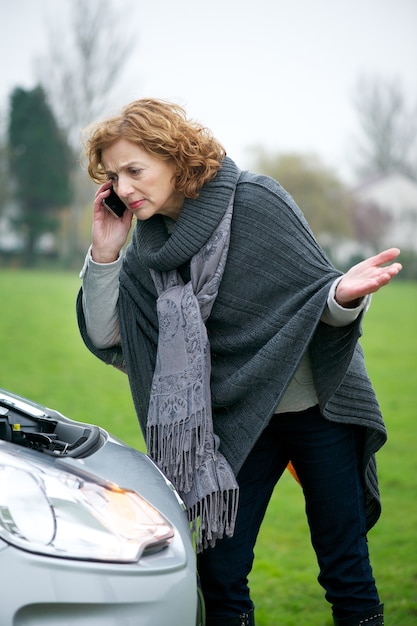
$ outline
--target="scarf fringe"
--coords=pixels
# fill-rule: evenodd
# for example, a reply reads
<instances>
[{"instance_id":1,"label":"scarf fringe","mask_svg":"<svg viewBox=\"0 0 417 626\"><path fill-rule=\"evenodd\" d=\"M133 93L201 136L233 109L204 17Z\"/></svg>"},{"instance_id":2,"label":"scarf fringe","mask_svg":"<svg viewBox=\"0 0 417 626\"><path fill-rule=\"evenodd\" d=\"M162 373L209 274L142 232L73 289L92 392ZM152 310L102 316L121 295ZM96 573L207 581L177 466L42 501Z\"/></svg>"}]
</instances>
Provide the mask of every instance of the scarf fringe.
<instances>
[{"instance_id":1,"label":"scarf fringe","mask_svg":"<svg viewBox=\"0 0 417 626\"><path fill-rule=\"evenodd\" d=\"M166 474L179 492L189 492L192 486L195 469L200 467L205 458L205 443L207 434L206 423L206 411L203 409L191 415L186 419L171 423L148 424L147 433L147 449L151 456L163 473Z\"/></svg>"},{"instance_id":2,"label":"scarf fringe","mask_svg":"<svg viewBox=\"0 0 417 626\"><path fill-rule=\"evenodd\" d=\"M230 537L234 534L238 505L239 489L232 471L225 458L218 451L219 439L207 426L207 421L212 422L204 408L186 418L169 423L148 423L147 432L147 446L148 452L161 471L167 476L181 496L185 504L197 553L215 545L217 541L225 536ZM209 459L206 455L211 451Z\"/></svg>"},{"instance_id":3,"label":"scarf fringe","mask_svg":"<svg viewBox=\"0 0 417 626\"><path fill-rule=\"evenodd\" d=\"M214 547L217 541L225 537L232 537L234 532L238 506L239 492L238 488L211 493L206 496L187 509L188 518L191 525L191 530L195 544L197 554L210 547Z\"/></svg>"}]
</instances>

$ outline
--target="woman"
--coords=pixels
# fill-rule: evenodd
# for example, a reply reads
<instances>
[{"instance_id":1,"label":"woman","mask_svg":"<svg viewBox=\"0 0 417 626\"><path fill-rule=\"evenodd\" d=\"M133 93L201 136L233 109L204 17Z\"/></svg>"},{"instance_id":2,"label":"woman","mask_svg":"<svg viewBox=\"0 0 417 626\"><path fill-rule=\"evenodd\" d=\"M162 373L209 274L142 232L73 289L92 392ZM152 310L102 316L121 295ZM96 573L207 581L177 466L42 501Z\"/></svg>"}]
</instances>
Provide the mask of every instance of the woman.
<instances>
[{"instance_id":1,"label":"woman","mask_svg":"<svg viewBox=\"0 0 417 626\"><path fill-rule=\"evenodd\" d=\"M320 570L319 580L332 607L335 624L353 626L369 622L374 626L383 624L383 612L369 561L366 534L379 518L380 505L374 454L386 441L386 431L358 344L362 316L372 295L401 270L395 247L357 264L343 275L330 264L291 197L271 178L240 171L207 129L188 119L182 108L164 101L145 99L131 103L117 116L93 126L86 145L89 175L99 186L95 197L91 247L82 272L83 286L78 299L79 324L86 346L101 359L127 372L137 415L152 457L180 491L197 534L198 566L204 593L209 626L254 624L254 608L246 581L253 563L253 548L272 490L290 461L304 490L309 527ZM112 186L127 207L120 219L108 212L104 204ZM123 257L122 253L135 215L137 225Z\"/></svg>"}]
</instances>

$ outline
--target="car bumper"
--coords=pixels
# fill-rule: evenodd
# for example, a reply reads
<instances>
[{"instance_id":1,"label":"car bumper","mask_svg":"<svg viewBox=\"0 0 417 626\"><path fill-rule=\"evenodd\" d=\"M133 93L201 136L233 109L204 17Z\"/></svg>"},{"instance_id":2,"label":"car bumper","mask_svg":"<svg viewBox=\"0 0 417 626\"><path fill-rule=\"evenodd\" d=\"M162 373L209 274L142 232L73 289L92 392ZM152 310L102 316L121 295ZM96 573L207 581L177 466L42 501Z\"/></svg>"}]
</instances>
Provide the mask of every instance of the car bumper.
<instances>
[{"instance_id":1,"label":"car bumper","mask_svg":"<svg viewBox=\"0 0 417 626\"><path fill-rule=\"evenodd\" d=\"M184 626L196 626L197 603L196 582L193 568L178 565L176 550L181 549L179 538L166 550L158 554L149 556L135 564L124 565L86 562L46 557L26 552L1 543L2 583L0 590L1 626L134 626L165 626L169 623Z\"/></svg>"}]
</instances>

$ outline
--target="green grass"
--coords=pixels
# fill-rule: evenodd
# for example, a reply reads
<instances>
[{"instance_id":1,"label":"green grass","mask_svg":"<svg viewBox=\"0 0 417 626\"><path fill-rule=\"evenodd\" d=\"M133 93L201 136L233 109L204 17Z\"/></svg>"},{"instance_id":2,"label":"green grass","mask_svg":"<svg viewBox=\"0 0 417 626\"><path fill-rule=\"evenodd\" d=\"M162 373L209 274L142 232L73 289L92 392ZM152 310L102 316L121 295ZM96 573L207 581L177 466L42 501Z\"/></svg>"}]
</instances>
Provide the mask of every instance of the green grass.
<instances>
[{"instance_id":1,"label":"green grass","mask_svg":"<svg viewBox=\"0 0 417 626\"><path fill-rule=\"evenodd\" d=\"M0 275L0 284L2 297L0 331L0 386L52 407L77 420L92 421L110 430L136 447L144 449L143 441L137 424L126 376L113 368L105 365L89 353L79 336L75 313L75 298L81 283L76 274L38 272L2 271Z\"/></svg>"},{"instance_id":2,"label":"green grass","mask_svg":"<svg viewBox=\"0 0 417 626\"><path fill-rule=\"evenodd\" d=\"M132 445L143 450L144 446L133 408L126 376L100 362L87 351L79 337L75 316L75 299L80 283L76 275L63 273L0 271L0 283L2 298L0 322L0 386L57 409L75 419L97 423ZM392 626L411 626L417 623L417 456L416 406L417 402L417 283L396 282L374 296L372 305L366 316L362 344L365 350L368 368L382 407L389 434L388 443L378 455L378 462L384 514L369 536L372 563L382 599L386 604L386 623ZM306 525L301 489L287 472L275 490L256 548L256 559L250 582L256 607L257 626L328 626L332 624L330 609L316 580L318 572Z\"/></svg>"}]
</instances>

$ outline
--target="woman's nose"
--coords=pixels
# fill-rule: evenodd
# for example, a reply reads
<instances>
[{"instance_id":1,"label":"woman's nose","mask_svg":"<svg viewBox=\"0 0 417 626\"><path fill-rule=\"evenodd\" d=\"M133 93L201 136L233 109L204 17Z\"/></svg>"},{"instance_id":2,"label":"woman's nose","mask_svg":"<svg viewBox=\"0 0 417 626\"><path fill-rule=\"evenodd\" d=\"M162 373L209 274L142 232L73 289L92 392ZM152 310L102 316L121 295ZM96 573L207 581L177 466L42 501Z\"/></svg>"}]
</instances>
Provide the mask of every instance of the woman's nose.
<instances>
[{"instance_id":1,"label":"woman's nose","mask_svg":"<svg viewBox=\"0 0 417 626\"><path fill-rule=\"evenodd\" d=\"M120 177L119 178L117 182L117 187L116 192L122 199L126 199L132 194L134 190L132 185L129 179Z\"/></svg>"}]
</instances>

